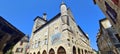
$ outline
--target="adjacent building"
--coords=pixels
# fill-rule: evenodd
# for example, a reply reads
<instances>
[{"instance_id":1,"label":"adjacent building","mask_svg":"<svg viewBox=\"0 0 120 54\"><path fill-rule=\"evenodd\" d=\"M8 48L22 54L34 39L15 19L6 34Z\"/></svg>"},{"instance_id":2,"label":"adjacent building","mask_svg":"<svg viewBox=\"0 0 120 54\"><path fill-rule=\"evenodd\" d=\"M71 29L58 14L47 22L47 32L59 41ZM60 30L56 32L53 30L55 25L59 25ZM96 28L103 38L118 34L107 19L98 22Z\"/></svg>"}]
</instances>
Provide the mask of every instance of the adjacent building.
<instances>
[{"instance_id":1,"label":"adjacent building","mask_svg":"<svg viewBox=\"0 0 120 54\"><path fill-rule=\"evenodd\" d=\"M78 26L75 22L74 18L70 9L66 7L65 3L63 1L60 7L61 12L56 15L56 16L51 19L52 20L47 21L46 16L47 18L47 14L45 13L44 12L43 17L37 16L34 20L34 25L32 30L32 34L30 40L30 46L28 51L27 54L93 54L93 51L91 47L90 46L90 42L88 36L89 35L86 35L80 27L81 26Z\"/></svg>"},{"instance_id":2,"label":"adjacent building","mask_svg":"<svg viewBox=\"0 0 120 54\"><path fill-rule=\"evenodd\" d=\"M21 40L21 38L25 36L25 34L16 28L7 21L2 17L0 15L0 54L5 54L8 50L12 49L12 48L17 42Z\"/></svg>"},{"instance_id":3,"label":"adjacent building","mask_svg":"<svg viewBox=\"0 0 120 54\"><path fill-rule=\"evenodd\" d=\"M120 0L93 0L95 4L97 4L105 15L107 17L105 18L109 18L108 19L111 23L113 27L118 33L119 38L118 36L119 40L120 40Z\"/></svg>"},{"instance_id":4,"label":"adjacent building","mask_svg":"<svg viewBox=\"0 0 120 54\"><path fill-rule=\"evenodd\" d=\"M99 50L101 54L120 54L120 41L118 37L118 33L116 31L112 26L110 22L106 17L105 19L103 19L99 21L100 27L99 34L98 32L97 39L97 45Z\"/></svg>"},{"instance_id":5,"label":"adjacent building","mask_svg":"<svg viewBox=\"0 0 120 54\"><path fill-rule=\"evenodd\" d=\"M29 40L29 37L28 36L24 36L13 48L12 50L12 54L26 54L29 46L28 44Z\"/></svg>"}]
</instances>

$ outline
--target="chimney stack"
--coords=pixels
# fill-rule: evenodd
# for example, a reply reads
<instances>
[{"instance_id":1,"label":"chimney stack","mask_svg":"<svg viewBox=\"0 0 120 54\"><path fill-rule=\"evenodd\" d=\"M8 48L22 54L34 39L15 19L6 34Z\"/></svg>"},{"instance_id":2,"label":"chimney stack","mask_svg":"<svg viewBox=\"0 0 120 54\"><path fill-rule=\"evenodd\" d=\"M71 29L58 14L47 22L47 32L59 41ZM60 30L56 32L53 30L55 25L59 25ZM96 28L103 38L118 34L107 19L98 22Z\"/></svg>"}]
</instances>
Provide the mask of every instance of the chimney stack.
<instances>
[{"instance_id":1,"label":"chimney stack","mask_svg":"<svg viewBox=\"0 0 120 54\"><path fill-rule=\"evenodd\" d=\"M43 19L46 20L47 20L46 17L47 19L47 14L45 13L43 13Z\"/></svg>"}]
</instances>

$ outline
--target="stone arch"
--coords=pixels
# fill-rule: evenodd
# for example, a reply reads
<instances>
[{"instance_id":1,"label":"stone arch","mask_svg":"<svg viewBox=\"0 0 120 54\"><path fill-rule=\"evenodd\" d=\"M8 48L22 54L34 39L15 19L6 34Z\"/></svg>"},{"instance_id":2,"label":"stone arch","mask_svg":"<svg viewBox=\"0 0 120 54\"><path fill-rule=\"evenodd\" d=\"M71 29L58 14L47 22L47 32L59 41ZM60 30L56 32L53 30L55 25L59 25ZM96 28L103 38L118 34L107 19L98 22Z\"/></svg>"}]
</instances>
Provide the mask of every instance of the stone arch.
<instances>
[{"instance_id":1,"label":"stone arch","mask_svg":"<svg viewBox=\"0 0 120 54\"><path fill-rule=\"evenodd\" d=\"M61 46L60 46L57 51L57 54L66 54L66 53L65 49Z\"/></svg>"},{"instance_id":2,"label":"stone arch","mask_svg":"<svg viewBox=\"0 0 120 54\"><path fill-rule=\"evenodd\" d=\"M80 54L80 48L78 48L78 54Z\"/></svg>"},{"instance_id":3,"label":"stone arch","mask_svg":"<svg viewBox=\"0 0 120 54\"><path fill-rule=\"evenodd\" d=\"M35 52L32 54L37 54Z\"/></svg>"},{"instance_id":4,"label":"stone arch","mask_svg":"<svg viewBox=\"0 0 120 54\"><path fill-rule=\"evenodd\" d=\"M40 54L40 52L39 50L37 54Z\"/></svg>"},{"instance_id":5,"label":"stone arch","mask_svg":"<svg viewBox=\"0 0 120 54\"><path fill-rule=\"evenodd\" d=\"M83 54L84 53L83 49L81 49L82 53Z\"/></svg>"},{"instance_id":6,"label":"stone arch","mask_svg":"<svg viewBox=\"0 0 120 54\"><path fill-rule=\"evenodd\" d=\"M46 54L48 53L44 50L42 54Z\"/></svg>"},{"instance_id":7,"label":"stone arch","mask_svg":"<svg viewBox=\"0 0 120 54\"><path fill-rule=\"evenodd\" d=\"M85 54L87 54L87 50L85 50Z\"/></svg>"},{"instance_id":8,"label":"stone arch","mask_svg":"<svg viewBox=\"0 0 120 54\"><path fill-rule=\"evenodd\" d=\"M52 47L49 51L49 54L55 54L54 48L53 50Z\"/></svg>"},{"instance_id":9,"label":"stone arch","mask_svg":"<svg viewBox=\"0 0 120 54\"><path fill-rule=\"evenodd\" d=\"M76 48L77 47L73 46L73 54L76 54Z\"/></svg>"}]
</instances>

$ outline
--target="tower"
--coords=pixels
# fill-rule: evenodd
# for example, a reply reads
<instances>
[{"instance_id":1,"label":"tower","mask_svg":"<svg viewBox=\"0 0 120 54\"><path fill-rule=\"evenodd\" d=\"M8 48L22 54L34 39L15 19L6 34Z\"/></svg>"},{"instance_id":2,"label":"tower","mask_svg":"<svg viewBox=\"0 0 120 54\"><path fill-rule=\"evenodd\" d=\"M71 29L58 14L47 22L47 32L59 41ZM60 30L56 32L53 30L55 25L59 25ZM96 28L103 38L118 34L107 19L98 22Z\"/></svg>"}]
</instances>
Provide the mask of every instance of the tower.
<instances>
[{"instance_id":1,"label":"tower","mask_svg":"<svg viewBox=\"0 0 120 54\"><path fill-rule=\"evenodd\" d=\"M63 2L62 3L60 7L61 13L61 17L64 24L67 24L67 21L68 17L66 4Z\"/></svg>"},{"instance_id":2,"label":"tower","mask_svg":"<svg viewBox=\"0 0 120 54\"><path fill-rule=\"evenodd\" d=\"M37 30L38 29L47 22L46 17L47 19L47 14L45 13L43 13L43 17L41 17L37 16L34 20L33 32Z\"/></svg>"}]
</instances>

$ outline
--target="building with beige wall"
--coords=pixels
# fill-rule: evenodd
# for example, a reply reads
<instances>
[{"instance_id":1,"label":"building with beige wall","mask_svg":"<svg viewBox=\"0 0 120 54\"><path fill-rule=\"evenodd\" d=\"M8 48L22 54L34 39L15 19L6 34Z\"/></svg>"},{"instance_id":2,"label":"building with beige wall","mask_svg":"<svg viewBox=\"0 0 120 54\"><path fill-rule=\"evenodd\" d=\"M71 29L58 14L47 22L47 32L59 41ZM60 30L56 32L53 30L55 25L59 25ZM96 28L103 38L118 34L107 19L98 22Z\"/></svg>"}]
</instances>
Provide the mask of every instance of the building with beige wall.
<instances>
[{"instance_id":1,"label":"building with beige wall","mask_svg":"<svg viewBox=\"0 0 120 54\"><path fill-rule=\"evenodd\" d=\"M120 41L117 37L118 33L116 31L112 26L107 18L106 18L104 19L103 19L99 21L100 25L100 29L98 34L97 37L97 42L98 48L101 54L120 54L120 42L118 41Z\"/></svg>"},{"instance_id":2,"label":"building with beige wall","mask_svg":"<svg viewBox=\"0 0 120 54\"><path fill-rule=\"evenodd\" d=\"M66 7L65 3L63 1L60 7L61 12L59 13L54 17L51 20L47 21L46 18L47 16L44 12L43 17L41 17L37 16L34 20L34 25L32 30L32 34L30 40L30 47L27 53L28 54L93 54L93 51L91 47L90 46L90 42L88 37L83 31L75 22L74 18L70 9Z\"/></svg>"},{"instance_id":3,"label":"building with beige wall","mask_svg":"<svg viewBox=\"0 0 120 54\"><path fill-rule=\"evenodd\" d=\"M26 54L27 52L29 39L28 36L24 36L13 48L12 50L12 54Z\"/></svg>"},{"instance_id":4,"label":"building with beige wall","mask_svg":"<svg viewBox=\"0 0 120 54\"><path fill-rule=\"evenodd\" d=\"M111 23L113 27L113 29L114 27L116 31L117 31L119 35L118 39L119 38L120 41L120 0L93 0L95 4L97 4L100 8L106 17L107 18L108 18Z\"/></svg>"}]
</instances>

